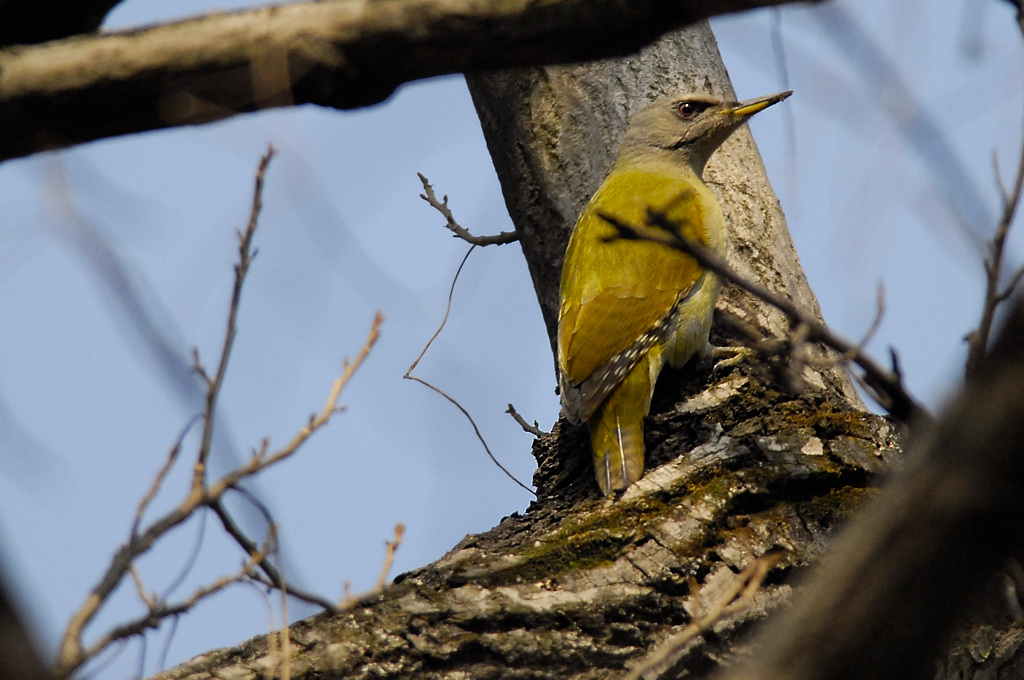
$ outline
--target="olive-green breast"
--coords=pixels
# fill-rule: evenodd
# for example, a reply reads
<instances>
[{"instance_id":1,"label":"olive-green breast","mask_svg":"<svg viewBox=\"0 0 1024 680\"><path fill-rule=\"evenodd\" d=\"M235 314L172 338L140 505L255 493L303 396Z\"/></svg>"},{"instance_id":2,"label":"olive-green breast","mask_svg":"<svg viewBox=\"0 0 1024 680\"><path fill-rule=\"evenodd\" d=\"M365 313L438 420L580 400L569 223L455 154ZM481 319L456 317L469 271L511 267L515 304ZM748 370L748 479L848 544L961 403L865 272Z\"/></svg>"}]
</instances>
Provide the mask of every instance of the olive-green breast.
<instances>
[{"instance_id":1,"label":"olive-green breast","mask_svg":"<svg viewBox=\"0 0 1024 680\"><path fill-rule=\"evenodd\" d=\"M686 237L710 245L706 223L708 191L688 168L667 174L660 165L656 170L630 168L613 171L583 211L571 236L562 273L558 339L560 368L572 384L579 384L604 363L630 347L634 341L657 324L694 285L703 273L702 268L688 255L656 243L615 239L618 230L598 215L603 213L629 224L645 225L649 208L665 212L671 221L681 225Z\"/></svg>"}]
</instances>

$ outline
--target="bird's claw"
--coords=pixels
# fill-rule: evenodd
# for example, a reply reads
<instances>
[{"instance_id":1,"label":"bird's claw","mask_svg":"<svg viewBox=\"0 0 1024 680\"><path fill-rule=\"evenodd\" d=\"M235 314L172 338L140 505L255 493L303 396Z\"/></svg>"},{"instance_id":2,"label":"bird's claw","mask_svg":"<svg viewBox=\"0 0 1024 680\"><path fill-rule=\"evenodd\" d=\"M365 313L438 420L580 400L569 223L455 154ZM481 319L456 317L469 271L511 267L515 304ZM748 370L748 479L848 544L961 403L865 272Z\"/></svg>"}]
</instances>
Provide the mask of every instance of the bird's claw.
<instances>
[{"instance_id":1,"label":"bird's claw","mask_svg":"<svg viewBox=\"0 0 1024 680\"><path fill-rule=\"evenodd\" d=\"M720 374L728 369L732 368L752 357L754 353L750 348L741 346L732 346L728 347L714 347L712 351L711 357L715 362L712 369L713 374Z\"/></svg>"}]
</instances>

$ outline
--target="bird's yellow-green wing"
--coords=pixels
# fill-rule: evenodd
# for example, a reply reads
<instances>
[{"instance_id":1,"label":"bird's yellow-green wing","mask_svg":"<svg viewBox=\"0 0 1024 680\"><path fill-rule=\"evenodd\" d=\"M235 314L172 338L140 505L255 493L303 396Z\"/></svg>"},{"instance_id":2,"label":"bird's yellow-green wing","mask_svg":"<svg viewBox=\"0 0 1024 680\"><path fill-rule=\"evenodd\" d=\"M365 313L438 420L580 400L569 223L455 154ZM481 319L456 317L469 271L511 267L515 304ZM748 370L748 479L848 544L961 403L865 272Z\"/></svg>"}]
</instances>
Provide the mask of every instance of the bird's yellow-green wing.
<instances>
[{"instance_id":1,"label":"bird's yellow-green wing","mask_svg":"<svg viewBox=\"0 0 1024 680\"><path fill-rule=\"evenodd\" d=\"M580 405L567 409L574 418L587 419L616 383L593 386L583 394L567 395L565 388L576 389L616 357L629 360L632 353L621 356L671 312L679 299L689 293L704 272L690 256L656 243L615 239L618 230L599 216L604 213L628 224L645 225L649 208L666 212L669 219L683 227L685 236L707 243L708 237L704 227L704 209L698 197L704 193L694 189L695 178L634 169L614 170L581 214L569 242L562 274L558 337L559 364L563 379L563 402L568 406L574 398Z\"/></svg>"}]
</instances>

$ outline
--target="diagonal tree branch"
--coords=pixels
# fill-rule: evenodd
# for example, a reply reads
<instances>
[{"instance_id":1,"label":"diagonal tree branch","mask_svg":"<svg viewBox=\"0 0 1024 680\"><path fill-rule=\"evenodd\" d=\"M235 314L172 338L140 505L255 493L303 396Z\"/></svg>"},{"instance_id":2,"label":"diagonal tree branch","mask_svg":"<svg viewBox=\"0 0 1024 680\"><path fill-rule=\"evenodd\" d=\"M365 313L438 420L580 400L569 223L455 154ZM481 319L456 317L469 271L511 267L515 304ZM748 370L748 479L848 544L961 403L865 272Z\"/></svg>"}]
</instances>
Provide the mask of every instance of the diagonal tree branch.
<instances>
[{"instance_id":1,"label":"diagonal tree branch","mask_svg":"<svg viewBox=\"0 0 1024 680\"><path fill-rule=\"evenodd\" d=\"M672 29L719 14L781 3L788 0L649 0L624 3L613 0L551 0L541 3L524 0L330 0L201 17L151 28L6 49L0 52L0 128L8 132L0 141L0 160L123 134L207 122L261 109L307 103L346 109L384 101L401 83L442 74L547 63L575 62L630 53Z\"/></svg>"},{"instance_id":2,"label":"diagonal tree branch","mask_svg":"<svg viewBox=\"0 0 1024 680\"><path fill-rule=\"evenodd\" d=\"M615 238L653 241L689 254L703 267L784 313L801 331L806 340L821 342L861 368L864 372L863 381L878 403L894 417L902 422L918 421L927 424L932 420L930 414L918 404L905 389L894 358L894 370L888 370L879 365L862 350L861 346L833 334L814 314L802 309L785 296L777 294L756 282L747 280L730 269L726 262L703 244L683 238L677 225L666 219L663 213L650 209L646 225L633 225L625 223L611 215L603 214L598 215L619 231Z\"/></svg>"}]
</instances>

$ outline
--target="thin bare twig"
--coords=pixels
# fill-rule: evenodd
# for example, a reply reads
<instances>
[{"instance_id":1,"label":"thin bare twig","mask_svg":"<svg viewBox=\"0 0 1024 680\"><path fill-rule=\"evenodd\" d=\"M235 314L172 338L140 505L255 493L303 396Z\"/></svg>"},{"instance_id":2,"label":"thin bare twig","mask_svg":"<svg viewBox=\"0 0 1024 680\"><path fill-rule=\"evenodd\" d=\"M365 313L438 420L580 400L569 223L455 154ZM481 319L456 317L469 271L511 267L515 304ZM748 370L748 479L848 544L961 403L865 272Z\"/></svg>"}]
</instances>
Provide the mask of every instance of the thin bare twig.
<instances>
[{"instance_id":1,"label":"thin bare twig","mask_svg":"<svg viewBox=\"0 0 1024 680\"><path fill-rule=\"evenodd\" d=\"M323 597L286 583L284 578L267 556L256 564L266 577L266 580L260 579L266 585L279 590L306 602L319 606L332 613L337 613L338 609L331 601ZM256 552L257 546L235 522L219 500L209 506L220 521L224 529L248 555ZM244 489L235 489L257 505L270 527L277 526L270 517L266 507Z\"/></svg>"},{"instance_id":2,"label":"thin bare twig","mask_svg":"<svg viewBox=\"0 0 1024 680\"><path fill-rule=\"evenodd\" d=\"M133 563L130 567L130 574L136 589L137 594L140 600L146 605L148 609L152 609L156 606L157 598L153 595L149 594L146 590L140 574L138 572L137 566Z\"/></svg>"},{"instance_id":3,"label":"thin bare twig","mask_svg":"<svg viewBox=\"0 0 1024 680\"><path fill-rule=\"evenodd\" d=\"M510 414L515 421L519 424L524 431L537 437L543 436L546 433L539 428L537 421L534 421L533 425L531 425L519 414L511 403L509 403L506 413Z\"/></svg>"},{"instance_id":4,"label":"thin bare twig","mask_svg":"<svg viewBox=\"0 0 1024 680\"><path fill-rule=\"evenodd\" d=\"M986 285L981 317L978 327L966 337L968 344L968 355L965 368L966 377L970 377L976 373L987 354L993 325L999 305L1010 297L1024 275L1024 266L1019 267L1004 288L1000 288L1005 254L1006 241L1016 213L1024 186L1024 138L1022 138L1020 155L1012 189L1008 194L1002 184L997 162L995 168L996 181L1003 203L1001 216L988 247L989 252L984 262Z\"/></svg>"},{"instance_id":5,"label":"thin bare twig","mask_svg":"<svg viewBox=\"0 0 1024 680\"><path fill-rule=\"evenodd\" d=\"M253 568L266 562L267 548L256 550L251 541L239 541L250 557L239 576L223 579L197 590L192 597L172 606L144 594L140 578L136 583L149 612L146 616L113 629L88 646L83 643L84 630L133 568L136 559L151 549L161 537L190 518L202 507L219 508L224 516L221 500L228 490L237 489L242 481L293 455L313 433L328 423L333 415L339 411L338 402L343 389L368 355L379 336L379 328L383 318L378 311L363 349L353 362L346 362L341 375L335 379L323 409L312 416L287 445L271 453L266 439L246 463L208 485L204 470L209 450L210 436L205 428L189 493L179 505L140 531L141 518L178 454L174 450L141 502L128 541L118 549L102 578L70 620L62 640L55 672L60 677L65 677L117 641L157 626L164 620L174 618L188 610L199 600L239 580L253 578ZM236 279L230 316L236 316L241 284L251 256L250 248L263 182L258 181L251 220L247 232L240 234L240 264L236 266ZM202 416L207 426L212 423L217 391L222 383L226 357L222 355L217 377L208 380L207 409ZM229 321L224 344L225 355L230 352L231 344L228 339L234 337L234 321ZM286 593L284 579L278 574L272 585ZM261 163L259 177L266 172L266 163L273 154L272 147ZM331 608L330 602L317 602ZM272 538L273 522L268 539Z\"/></svg>"},{"instance_id":6,"label":"thin bare twig","mask_svg":"<svg viewBox=\"0 0 1024 680\"><path fill-rule=\"evenodd\" d=\"M857 351L862 351L874 336L879 328L885 313L884 286L883 282L879 281L877 286L876 307L876 312L871 324L855 347ZM808 364L818 367L827 367L851 361L856 357L849 352L837 358L819 358L810 360ZM871 389L856 376L854 376L867 392Z\"/></svg>"},{"instance_id":7,"label":"thin bare twig","mask_svg":"<svg viewBox=\"0 0 1024 680\"><path fill-rule=\"evenodd\" d=\"M170 648L175 636L180 618L176 616L170 618L169 630L167 634L157 662L156 667L161 668L165 668L167 665L167 660Z\"/></svg>"},{"instance_id":8,"label":"thin bare twig","mask_svg":"<svg viewBox=\"0 0 1024 680\"><path fill-rule=\"evenodd\" d=\"M377 590L382 592L386 584L387 578L393 564L394 558L404 536L405 525L401 523L397 523L395 527L395 537L393 541L386 541L387 550L384 563L376 585Z\"/></svg>"},{"instance_id":9,"label":"thin bare twig","mask_svg":"<svg viewBox=\"0 0 1024 680\"><path fill-rule=\"evenodd\" d=\"M769 571L785 556L786 551L778 550L755 558L741 573L737 574L727 589L711 609L692 620L681 632L673 636L656 648L626 675L624 680L634 680L658 678L670 669L689 642L703 633L716 623L738 613L747 608ZM695 602L699 600L698 592L690 590Z\"/></svg>"},{"instance_id":10,"label":"thin bare twig","mask_svg":"<svg viewBox=\"0 0 1024 680\"><path fill-rule=\"evenodd\" d=\"M119 637L103 636L108 641L98 648L95 644L86 649L83 645L84 630L128 572L135 558L149 550L157 539L172 528L186 521L197 508L207 504L209 500L205 471L212 436L216 403L235 333L235 325L242 286L252 256L250 250L252 237L257 225L264 176L275 151L271 146L261 159L256 177L253 205L245 232L239 234L239 256L227 328L216 377L212 379L199 362L198 352L194 352L196 370L203 378L207 385L202 439L193 474L192 488L188 497L181 505L153 523L146 531L139 533L142 514L158 491L164 477L178 455L174 449L140 503L128 542L120 547L103 577L68 623L61 644L56 669L57 676L66 676Z\"/></svg>"},{"instance_id":11,"label":"thin bare twig","mask_svg":"<svg viewBox=\"0 0 1024 680\"><path fill-rule=\"evenodd\" d=\"M281 628L276 631L272 631L268 637L271 641L277 637L280 641L279 658L280 680L290 680L290 662L291 658L290 647L290 630L288 610L288 601L289 591L287 582L282 572L278 589L280 596ZM276 523L271 522L268 527L267 541L273 546L273 551L280 562L280 554ZM260 563L268 561L264 558ZM269 510L266 514L269 518Z\"/></svg>"},{"instance_id":12,"label":"thin bare twig","mask_svg":"<svg viewBox=\"0 0 1024 680\"><path fill-rule=\"evenodd\" d=\"M343 586L343 596L337 606L341 611L347 611L366 604L382 593L386 586L388 574L393 564L394 557L404 537L405 525L398 522L395 527L395 540L386 542L387 548L383 565L377 582L373 588L358 594L351 594L351 583L346 580Z\"/></svg>"},{"instance_id":13,"label":"thin bare twig","mask_svg":"<svg viewBox=\"0 0 1024 680\"><path fill-rule=\"evenodd\" d=\"M617 229L618 234L612 238L653 241L689 254L702 266L722 278L783 312L793 324L804 324L808 330L808 339L820 342L842 355L851 354L853 362L863 370L865 383L874 399L894 417L905 423L920 417L932 418L906 391L898 374L883 368L851 342L833 333L813 315L797 306L789 299L774 293L766 288L735 273L718 255L702 244L685 239L678 228L661 212L648 210L647 225L631 225L605 213L599 216Z\"/></svg>"},{"instance_id":14,"label":"thin bare twig","mask_svg":"<svg viewBox=\"0 0 1024 680\"><path fill-rule=\"evenodd\" d=\"M366 357L379 336L379 327L384 317L377 313L369 337L356 360L346 365L341 376L335 380L328 399L322 411L314 416L286 446L270 453L258 449L245 465L223 476L211 485L192 490L182 503L162 517L153 522L146 530L136 534L117 551L101 581L94 588L84 604L73 616L62 641L57 670L58 676L66 676L105 647L123 636L109 633L100 639L104 644L95 643L86 649L82 645L82 634L85 628L120 583L135 559L151 549L158 539L187 520L201 507L210 507L221 499L228 490L237 487L240 482L293 455L311 435L329 422L334 413L338 411L337 402L344 387ZM177 605L160 609L159 617L149 616L146 621L152 623L187 611L187 607ZM265 555L260 554L253 564L253 568L263 560ZM143 625L138 631L153 626Z\"/></svg>"},{"instance_id":15,"label":"thin bare twig","mask_svg":"<svg viewBox=\"0 0 1024 680\"><path fill-rule=\"evenodd\" d=\"M185 437L201 416L195 415L182 430L171 449L164 465L157 473L150 488L139 503L131 530L130 535L136 535L146 510L159 491L164 480L176 461Z\"/></svg>"},{"instance_id":16,"label":"thin bare twig","mask_svg":"<svg viewBox=\"0 0 1024 680\"><path fill-rule=\"evenodd\" d=\"M445 326L450 314L455 286L463 267L476 246L472 245L467 252L459 266L451 284L445 313L440 325L428 341L419 355L410 366L403 378L415 381L420 383L442 396L460 410L470 423L478 439L494 464L515 483L530 493L536 495L534 491L520 481L506 468L500 463L490 449L473 418L465 408L455 399L439 388L421 378L411 374Z\"/></svg>"},{"instance_id":17,"label":"thin bare twig","mask_svg":"<svg viewBox=\"0 0 1024 680\"><path fill-rule=\"evenodd\" d=\"M166 587L163 597L168 598L185 582L189 574L199 559L205 536L208 522L208 517L207 513L198 514L198 522L199 526L193 541L190 553L173 581Z\"/></svg>"},{"instance_id":18,"label":"thin bare twig","mask_svg":"<svg viewBox=\"0 0 1024 680\"><path fill-rule=\"evenodd\" d=\"M427 178L421 172L417 174L423 185L425 193L419 196L444 216L446 220L446 228L453 232L453 235L475 246L500 245L518 241L518 235L514 232L504 232L491 236L474 236L456 221L448 205L448 198L445 194L442 200L438 201L435 193Z\"/></svg>"},{"instance_id":19,"label":"thin bare twig","mask_svg":"<svg viewBox=\"0 0 1024 680\"><path fill-rule=\"evenodd\" d=\"M245 231L239 233L239 260L235 267L235 279L223 344L215 376L211 379L202 368L198 356L198 350L193 351L196 361L196 369L208 384L204 416L204 423L199 453L193 476L193 489L197 490L205 483L207 462L211 447L217 401L226 371L237 330L237 318L243 284L254 254L251 247L262 205L262 197L264 181L270 162L277 151L271 146L261 159L255 178L255 186L249 220Z\"/></svg>"},{"instance_id":20,"label":"thin bare twig","mask_svg":"<svg viewBox=\"0 0 1024 680\"><path fill-rule=\"evenodd\" d=\"M858 350L863 350L877 332L885 315L886 308L885 301L885 288L884 283L880 280L877 284L876 307L876 313L871 324L861 339L857 346Z\"/></svg>"},{"instance_id":21,"label":"thin bare twig","mask_svg":"<svg viewBox=\"0 0 1024 680\"><path fill-rule=\"evenodd\" d=\"M199 587L189 598L173 605L157 601L149 610L145 616L113 628L82 651L84 659L92 658L115 642L137 635L148 629L156 629L165 619L178 616L193 609L198 602L205 599L231 585L246 580L256 562L264 556L261 552L250 557L234 575L223 577L208 585Z\"/></svg>"}]
</instances>

